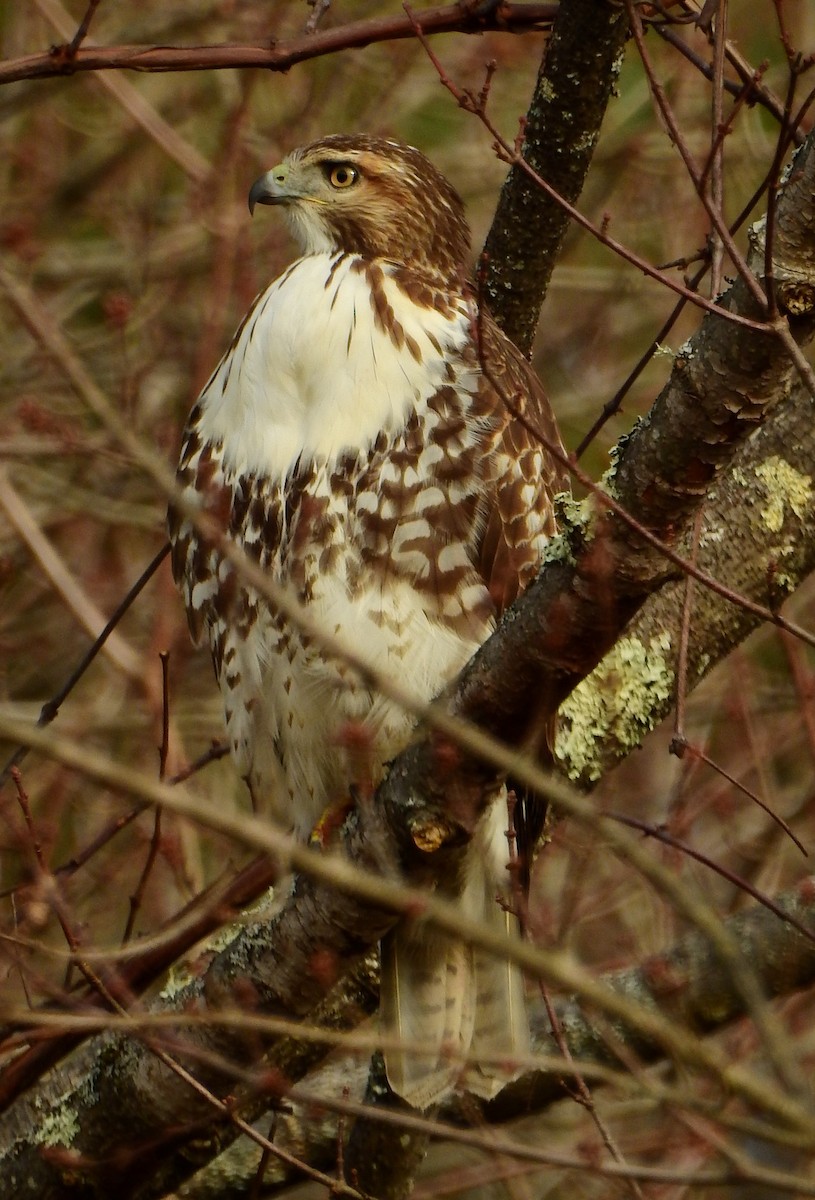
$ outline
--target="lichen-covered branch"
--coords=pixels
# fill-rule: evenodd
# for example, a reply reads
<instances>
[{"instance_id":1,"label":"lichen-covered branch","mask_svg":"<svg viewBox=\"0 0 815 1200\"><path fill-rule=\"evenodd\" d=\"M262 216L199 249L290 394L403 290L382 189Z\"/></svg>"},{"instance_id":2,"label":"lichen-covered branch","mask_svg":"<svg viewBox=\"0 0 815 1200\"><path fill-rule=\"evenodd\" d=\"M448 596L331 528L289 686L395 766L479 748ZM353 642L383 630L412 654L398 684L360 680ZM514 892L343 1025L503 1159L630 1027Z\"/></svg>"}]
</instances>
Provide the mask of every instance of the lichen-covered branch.
<instances>
[{"instance_id":1,"label":"lichen-covered branch","mask_svg":"<svg viewBox=\"0 0 815 1200\"><path fill-rule=\"evenodd\" d=\"M628 31L628 21L622 6L603 0L562 0L540 69L524 126L523 157L563 198L573 204L580 195L619 68ZM485 294L490 310L501 327L523 352L529 355L547 286L569 223L569 216L519 168L513 165L502 190L497 209L484 249L488 259Z\"/></svg>"},{"instance_id":2,"label":"lichen-covered branch","mask_svg":"<svg viewBox=\"0 0 815 1200\"><path fill-rule=\"evenodd\" d=\"M743 1003L706 940L694 933L635 967L604 976L604 982L636 1003L653 1005L680 1023L708 1032L721 1028L744 1015ZM815 981L815 943L768 909L756 905L728 920L728 929L749 958L768 997L787 996ZM482 1118L492 1125L542 1111L568 1093L569 1081L542 1002L531 1011L535 1053L551 1060L551 1066L530 1071L481 1108ZM577 998L563 998L555 1007L565 1043L579 1070L596 1086L619 1079L619 1061L596 1022ZM325 1112L317 1120L312 1108L297 1104L277 1121L275 1142L313 1166L331 1170L340 1133L338 1115ZM181 1192L185 1200L217 1200L228 1184L238 1194L254 1179L262 1151L244 1137L213 1163L194 1176ZM365 1091L367 1067L358 1057L326 1065L309 1083L311 1094L346 1095L353 1101L361 1100ZM815 880L809 879L775 900L775 904L799 924L815 929ZM643 1064L660 1058L661 1047L618 1023L613 1027L620 1043ZM297 1174L282 1161L271 1161L264 1176L266 1188L289 1185ZM649 1081L655 1098L684 1102L653 1078ZM457 1121L461 1115L454 1100L440 1115L443 1121Z\"/></svg>"},{"instance_id":3,"label":"lichen-covered branch","mask_svg":"<svg viewBox=\"0 0 815 1200\"><path fill-rule=\"evenodd\" d=\"M705 497L697 554L697 566L744 597L775 610L815 568L815 483L811 469L815 458L815 426L812 419L812 396L798 386L791 401L742 445L732 465ZM561 705L558 754L566 774L586 788L641 744L646 735L670 712L675 704L685 581L669 582L648 600L606 658ZM690 637L687 650L687 686L689 691L762 622L752 610L697 584L693 588ZM693 551L693 538L689 532L678 548L688 559Z\"/></svg>"},{"instance_id":4,"label":"lichen-covered branch","mask_svg":"<svg viewBox=\"0 0 815 1200\"><path fill-rule=\"evenodd\" d=\"M780 339L771 331L760 333L708 312L696 334L677 355L672 375L650 412L618 446L604 486L615 507L611 510L596 493L578 508L576 520L564 520L562 542L536 582L517 603L498 635L487 643L463 673L456 696L456 711L511 744L519 744L535 720L555 710L603 657L649 596L682 571L655 547L652 536L675 548L700 504L724 474L745 440L788 400L798 385L798 373ZM802 345L811 339L815 325L815 277L809 269L815 202L815 138L811 134L798 153L780 202L775 254L777 276L795 280L795 305L789 313L791 331ZM758 316L757 306L744 282L738 279L723 299L724 306L743 315ZM750 263L759 278L763 273L763 254L754 243ZM473 765L473 782L485 772Z\"/></svg>"}]
</instances>

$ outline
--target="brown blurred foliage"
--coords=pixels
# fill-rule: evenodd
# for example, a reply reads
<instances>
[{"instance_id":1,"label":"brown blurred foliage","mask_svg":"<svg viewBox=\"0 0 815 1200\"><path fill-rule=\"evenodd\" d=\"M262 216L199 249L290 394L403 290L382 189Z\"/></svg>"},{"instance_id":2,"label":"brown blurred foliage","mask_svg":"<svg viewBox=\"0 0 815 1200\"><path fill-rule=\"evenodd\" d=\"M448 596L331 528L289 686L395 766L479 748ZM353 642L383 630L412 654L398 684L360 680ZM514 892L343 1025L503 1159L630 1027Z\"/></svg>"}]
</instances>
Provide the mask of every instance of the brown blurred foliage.
<instances>
[{"instance_id":1,"label":"brown blurred foliage","mask_svg":"<svg viewBox=\"0 0 815 1200\"><path fill-rule=\"evenodd\" d=\"M456 107L417 41L408 38L306 61L284 74L230 70L158 74L96 73L7 84L0 91L0 254L4 268L28 286L127 424L164 462L173 463L186 413L255 294L289 261L293 250L273 212L250 221L245 198L251 182L294 146L333 130L397 135L426 151L461 191L480 248L506 170L476 118ZM0 710L33 722L163 541L166 499L95 418L49 352L5 302L0 330ZM129 925L135 937L165 926L205 885L243 864L246 850L165 815L144 882L155 821L148 811L113 831L132 803L55 763L31 756L3 790L0 831L3 1007L37 1005L77 981L65 965L66 925L82 948L117 946ZM810 650L768 629L733 654L692 697L685 730L716 764L669 756L670 728L662 729L595 791L597 803L660 825L766 894L792 883L807 871L801 852L747 791L791 825L804 848L814 842L815 677ZM123 763L173 777L222 736L220 704L207 654L191 647L181 604L164 563L63 706L58 731ZM658 329L676 300L575 227L570 232L542 314L535 357L570 448L577 445ZM646 76L632 49L626 57L579 208L653 263L692 262L708 239L709 223L652 103ZM660 895L595 837L565 824L557 826L537 872L531 921L536 938L568 948L598 971L640 961L680 936L685 924ZM754 1148L751 1131L716 1122L716 1084L707 1082L705 1114L681 1111L634 1088L596 1094L605 1124L625 1160L675 1167L676 1181L640 1185L647 1197L713 1196L701 1183L689 1191L681 1176ZM312 11L302 0L152 0L122 5L101 0L88 37L98 44L260 42L298 35ZM433 47L459 86L480 89L487 61L496 60L489 113L511 142L528 103L545 40L543 33L439 36ZM465 1171L459 1149L444 1147L417 1195L614 1197L632 1189L622 1182L564 1170L527 1178L480 1150ZM730 0L727 35L770 90L787 95L791 55L815 52L815 15L809 6ZM743 104L733 116L726 100L725 211L732 220L759 185L773 158L779 126L764 106ZM712 89L695 65L650 30L648 48L689 145L701 163L710 149ZM86 11L84 3L30 0L0 7L1 56L8 61L65 40ZM689 307L581 461L596 478L606 467L608 450L647 409L670 369L670 356L699 322ZM603 1144L584 1107L566 1102L515 1131L519 1137L592 1160ZM723 915L744 906L741 888L674 849L654 848L655 853ZM246 805L243 787L225 758L197 773L194 785L206 803ZM812 1067L811 1001L796 996L784 1002L779 1016L805 1070ZM717 1036L733 1059L763 1070L760 1040L746 1023ZM336 0L321 25L402 12L381 0ZM812 1179L812 1159L788 1147L761 1144L758 1156ZM704 34L691 25L677 35L707 62L712 55ZM790 611L808 625L811 588L803 588ZM69 863L107 830L111 835L78 870ZM754 1200L775 1194L749 1182L728 1194ZM160 654L168 655L168 704L164 708ZM30 797L31 826L18 802L21 789ZM60 868L58 905L49 873ZM814 82L804 71L798 102Z\"/></svg>"}]
</instances>

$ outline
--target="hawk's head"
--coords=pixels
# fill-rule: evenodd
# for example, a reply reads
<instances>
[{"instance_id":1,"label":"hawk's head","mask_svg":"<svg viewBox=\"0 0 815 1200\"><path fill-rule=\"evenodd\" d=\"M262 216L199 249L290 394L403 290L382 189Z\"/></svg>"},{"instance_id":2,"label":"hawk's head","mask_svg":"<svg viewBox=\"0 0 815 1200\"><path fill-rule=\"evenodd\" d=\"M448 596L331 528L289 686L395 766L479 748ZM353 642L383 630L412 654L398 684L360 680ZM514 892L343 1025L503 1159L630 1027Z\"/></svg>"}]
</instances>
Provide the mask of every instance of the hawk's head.
<instances>
[{"instance_id":1,"label":"hawk's head","mask_svg":"<svg viewBox=\"0 0 815 1200\"><path fill-rule=\"evenodd\" d=\"M397 261L450 282L467 272L470 240L462 203L456 192L426 157L414 148L394 140L358 135L332 135L295 150L254 184L249 195L250 211L258 203L284 205L292 231L305 253L340 250Z\"/></svg>"}]
</instances>

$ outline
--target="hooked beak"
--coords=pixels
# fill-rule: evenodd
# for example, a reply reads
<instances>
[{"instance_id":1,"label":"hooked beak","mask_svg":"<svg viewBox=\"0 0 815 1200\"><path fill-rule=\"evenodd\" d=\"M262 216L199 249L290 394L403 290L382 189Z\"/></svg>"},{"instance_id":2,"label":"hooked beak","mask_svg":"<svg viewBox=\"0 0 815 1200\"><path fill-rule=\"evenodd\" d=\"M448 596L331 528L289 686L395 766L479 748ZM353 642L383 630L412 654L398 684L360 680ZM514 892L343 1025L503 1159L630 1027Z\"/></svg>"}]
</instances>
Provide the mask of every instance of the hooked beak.
<instances>
[{"instance_id":1,"label":"hooked beak","mask_svg":"<svg viewBox=\"0 0 815 1200\"><path fill-rule=\"evenodd\" d=\"M248 198L250 214L253 214L256 204L265 204L269 205L289 203L294 197L286 190L286 184L288 173L287 168L281 164L260 177L251 187Z\"/></svg>"}]
</instances>

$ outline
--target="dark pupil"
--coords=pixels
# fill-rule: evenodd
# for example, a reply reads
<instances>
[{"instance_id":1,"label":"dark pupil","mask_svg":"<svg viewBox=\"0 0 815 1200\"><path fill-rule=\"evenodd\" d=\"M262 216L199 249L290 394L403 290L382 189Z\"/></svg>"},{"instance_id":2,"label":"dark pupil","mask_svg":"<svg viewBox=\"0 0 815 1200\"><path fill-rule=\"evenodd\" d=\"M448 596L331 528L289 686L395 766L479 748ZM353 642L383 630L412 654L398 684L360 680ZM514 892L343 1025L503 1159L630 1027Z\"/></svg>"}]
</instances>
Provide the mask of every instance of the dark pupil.
<instances>
[{"instance_id":1,"label":"dark pupil","mask_svg":"<svg viewBox=\"0 0 815 1200\"><path fill-rule=\"evenodd\" d=\"M341 186L350 183L353 177L352 169L346 166L335 167L333 173L333 177L336 184Z\"/></svg>"}]
</instances>

